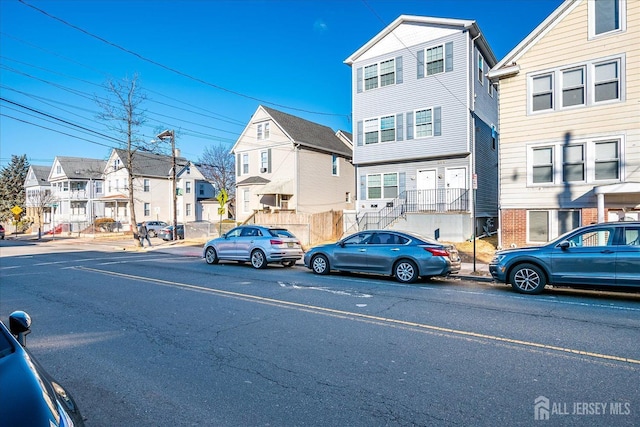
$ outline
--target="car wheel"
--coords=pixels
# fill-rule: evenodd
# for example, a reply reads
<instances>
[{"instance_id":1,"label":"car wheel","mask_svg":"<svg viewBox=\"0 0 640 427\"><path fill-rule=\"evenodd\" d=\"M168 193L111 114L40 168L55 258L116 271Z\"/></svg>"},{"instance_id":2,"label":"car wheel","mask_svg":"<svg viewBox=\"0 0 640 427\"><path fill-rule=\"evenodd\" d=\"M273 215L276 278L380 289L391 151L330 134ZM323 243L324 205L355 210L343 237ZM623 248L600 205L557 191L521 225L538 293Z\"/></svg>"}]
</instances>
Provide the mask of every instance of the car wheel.
<instances>
[{"instance_id":1,"label":"car wheel","mask_svg":"<svg viewBox=\"0 0 640 427\"><path fill-rule=\"evenodd\" d=\"M282 263L283 266L288 268L289 267L293 267L296 263L296 261L286 261Z\"/></svg>"},{"instance_id":2,"label":"car wheel","mask_svg":"<svg viewBox=\"0 0 640 427\"><path fill-rule=\"evenodd\" d=\"M538 294L543 291L546 284L546 278L542 270L538 267L532 264L525 263L514 267L510 275L510 282L512 286L516 291L527 294Z\"/></svg>"},{"instance_id":3,"label":"car wheel","mask_svg":"<svg viewBox=\"0 0 640 427\"><path fill-rule=\"evenodd\" d=\"M157 237L157 232L154 230L149 230L148 233L149 236L152 237Z\"/></svg>"},{"instance_id":4,"label":"car wheel","mask_svg":"<svg viewBox=\"0 0 640 427\"><path fill-rule=\"evenodd\" d=\"M217 264L219 260L217 256L217 254L214 248L212 247L208 247L205 252L205 259L208 264Z\"/></svg>"},{"instance_id":5,"label":"car wheel","mask_svg":"<svg viewBox=\"0 0 640 427\"><path fill-rule=\"evenodd\" d=\"M254 268L258 269L262 269L266 267L267 265L265 254L260 250L254 250L251 254L251 263Z\"/></svg>"},{"instance_id":6,"label":"car wheel","mask_svg":"<svg viewBox=\"0 0 640 427\"><path fill-rule=\"evenodd\" d=\"M418 270L416 264L409 260L402 260L397 262L394 269L394 274L397 280L402 283L412 283L416 281L418 277Z\"/></svg>"},{"instance_id":7,"label":"car wheel","mask_svg":"<svg viewBox=\"0 0 640 427\"><path fill-rule=\"evenodd\" d=\"M315 255L311 261L311 266L314 273L324 275L329 274L330 271L329 262L326 256L322 255Z\"/></svg>"}]
</instances>

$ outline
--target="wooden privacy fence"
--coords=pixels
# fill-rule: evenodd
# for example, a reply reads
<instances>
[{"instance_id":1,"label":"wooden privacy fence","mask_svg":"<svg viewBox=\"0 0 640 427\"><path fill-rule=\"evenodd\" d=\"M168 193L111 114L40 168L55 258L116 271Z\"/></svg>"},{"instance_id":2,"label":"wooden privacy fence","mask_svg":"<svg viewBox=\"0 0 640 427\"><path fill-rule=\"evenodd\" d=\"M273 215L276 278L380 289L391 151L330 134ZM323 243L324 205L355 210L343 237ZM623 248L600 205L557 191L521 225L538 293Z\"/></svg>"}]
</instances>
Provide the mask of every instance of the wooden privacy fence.
<instances>
[{"instance_id":1,"label":"wooden privacy fence","mask_svg":"<svg viewBox=\"0 0 640 427\"><path fill-rule=\"evenodd\" d=\"M312 246L320 243L336 241L343 235L343 212L339 211L331 211L311 214L307 213L297 213L286 211L273 213L257 212L254 216L252 222L261 225L286 228L299 238L301 242L304 246Z\"/></svg>"}]
</instances>

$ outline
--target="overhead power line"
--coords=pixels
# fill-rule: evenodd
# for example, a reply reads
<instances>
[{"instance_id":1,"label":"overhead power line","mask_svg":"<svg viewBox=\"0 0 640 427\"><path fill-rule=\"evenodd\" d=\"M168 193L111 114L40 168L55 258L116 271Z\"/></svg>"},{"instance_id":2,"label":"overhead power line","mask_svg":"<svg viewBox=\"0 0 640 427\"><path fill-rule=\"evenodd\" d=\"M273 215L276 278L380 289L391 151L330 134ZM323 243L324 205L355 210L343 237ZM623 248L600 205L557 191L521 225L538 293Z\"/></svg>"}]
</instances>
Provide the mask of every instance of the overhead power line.
<instances>
[{"instance_id":1,"label":"overhead power line","mask_svg":"<svg viewBox=\"0 0 640 427\"><path fill-rule=\"evenodd\" d=\"M321 112L298 108L276 103L249 95L220 86L166 65L144 56L136 52L110 41L102 37L92 33L65 20L51 14L46 11L28 3L23 0L17 0L21 3L43 14L48 17L98 40L106 44L138 58L143 61L150 63L173 73L200 83L228 93L264 104L271 105L280 108L317 115L331 116L350 117L350 114L344 114Z\"/></svg>"}]
</instances>

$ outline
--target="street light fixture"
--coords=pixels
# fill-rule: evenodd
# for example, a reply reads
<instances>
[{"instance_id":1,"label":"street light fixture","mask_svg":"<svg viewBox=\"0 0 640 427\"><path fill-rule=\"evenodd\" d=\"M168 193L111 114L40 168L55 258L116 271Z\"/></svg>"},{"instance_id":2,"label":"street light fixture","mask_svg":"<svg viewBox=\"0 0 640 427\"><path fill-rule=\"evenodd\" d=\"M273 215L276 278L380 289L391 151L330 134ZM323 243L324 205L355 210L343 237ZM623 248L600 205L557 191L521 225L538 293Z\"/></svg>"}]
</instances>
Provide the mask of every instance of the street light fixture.
<instances>
[{"instance_id":1,"label":"street light fixture","mask_svg":"<svg viewBox=\"0 0 640 427\"><path fill-rule=\"evenodd\" d=\"M171 143L172 163L172 192L173 214L173 222L172 239L177 241L177 199L176 176L176 164L175 141L175 130L165 130L156 136L157 139L162 140L169 138Z\"/></svg>"}]
</instances>

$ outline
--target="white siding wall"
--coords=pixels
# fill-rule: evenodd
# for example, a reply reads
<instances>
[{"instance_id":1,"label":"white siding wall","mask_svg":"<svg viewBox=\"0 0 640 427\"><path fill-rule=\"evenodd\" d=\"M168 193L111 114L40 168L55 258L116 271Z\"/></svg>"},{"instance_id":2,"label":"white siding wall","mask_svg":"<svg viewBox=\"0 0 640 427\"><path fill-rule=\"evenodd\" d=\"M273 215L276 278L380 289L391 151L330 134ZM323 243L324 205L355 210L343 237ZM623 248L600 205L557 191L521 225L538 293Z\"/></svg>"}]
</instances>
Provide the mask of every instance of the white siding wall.
<instances>
[{"instance_id":1,"label":"white siding wall","mask_svg":"<svg viewBox=\"0 0 640 427\"><path fill-rule=\"evenodd\" d=\"M403 49L363 60L360 59L352 65L353 84L354 150L354 164L397 161L450 155L468 152L469 92L467 82L469 70L467 62L468 34L457 32L446 37L416 44ZM405 138L401 141L357 146L357 123L368 118L403 113ZM357 93L357 69L381 61L401 56L403 57L403 83L378 88ZM406 113L419 108L442 107L442 136L409 140L406 139ZM453 42L453 71L417 78L417 50L433 47L447 42Z\"/></svg>"}]
</instances>

